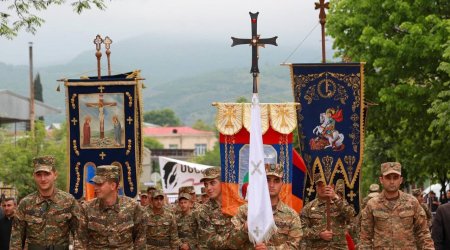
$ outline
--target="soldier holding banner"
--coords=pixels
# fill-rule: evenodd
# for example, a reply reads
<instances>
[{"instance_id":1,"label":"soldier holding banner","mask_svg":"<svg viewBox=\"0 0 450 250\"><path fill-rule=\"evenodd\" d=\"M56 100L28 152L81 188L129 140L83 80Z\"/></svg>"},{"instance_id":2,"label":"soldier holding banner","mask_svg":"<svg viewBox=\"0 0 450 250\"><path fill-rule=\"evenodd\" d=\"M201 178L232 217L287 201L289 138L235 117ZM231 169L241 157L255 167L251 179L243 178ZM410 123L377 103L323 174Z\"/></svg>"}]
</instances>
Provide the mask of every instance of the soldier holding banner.
<instances>
[{"instance_id":1,"label":"soldier holding banner","mask_svg":"<svg viewBox=\"0 0 450 250\"><path fill-rule=\"evenodd\" d=\"M228 240L234 249L265 249L269 248L284 249L298 249L302 235L300 219L297 213L291 208L281 201L279 196L283 183L282 179L283 175L283 166L279 164L265 164L265 166L269 191L275 223L278 229L266 243L262 243L255 246L249 241L248 232L247 221L248 205L246 204L239 207L238 214L232 218L233 227L230 238Z\"/></svg>"},{"instance_id":2,"label":"soldier holding banner","mask_svg":"<svg viewBox=\"0 0 450 250\"><path fill-rule=\"evenodd\" d=\"M335 192L332 186L327 185L325 180L319 172L314 175L314 181L316 185L317 197L306 205L301 212L301 223L304 237L307 241L306 249L348 249L346 238L346 222L351 220L354 217L355 213L354 209L347 203L345 199L340 198ZM330 202L330 228L327 230L327 218L326 213L327 202Z\"/></svg>"}]
</instances>

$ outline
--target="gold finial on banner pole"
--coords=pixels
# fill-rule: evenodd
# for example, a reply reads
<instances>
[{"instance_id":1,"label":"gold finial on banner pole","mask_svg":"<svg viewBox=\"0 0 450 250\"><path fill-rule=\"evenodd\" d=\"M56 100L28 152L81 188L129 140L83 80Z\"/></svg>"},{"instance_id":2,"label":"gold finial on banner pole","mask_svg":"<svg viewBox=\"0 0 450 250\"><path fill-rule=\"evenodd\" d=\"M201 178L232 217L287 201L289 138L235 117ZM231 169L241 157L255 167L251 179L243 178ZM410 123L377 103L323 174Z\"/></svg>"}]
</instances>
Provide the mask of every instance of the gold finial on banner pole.
<instances>
[{"instance_id":1,"label":"gold finial on banner pole","mask_svg":"<svg viewBox=\"0 0 450 250\"><path fill-rule=\"evenodd\" d=\"M110 56L111 52L110 49L110 45L114 42L108 37L110 36L106 36L104 40L103 41L104 45L105 43L106 53L105 51L107 58L108 72L108 76L111 76L111 69Z\"/></svg>"},{"instance_id":2,"label":"gold finial on banner pole","mask_svg":"<svg viewBox=\"0 0 450 250\"><path fill-rule=\"evenodd\" d=\"M95 54L97 58L97 67L98 79L101 79L101 65L100 61L102 54L100 50L101 50L101 45L103 42L103 40L99 34L98 34L94 40L95 41L93 41L96 46L96 52Z\"/></svg>"}]
</instances>

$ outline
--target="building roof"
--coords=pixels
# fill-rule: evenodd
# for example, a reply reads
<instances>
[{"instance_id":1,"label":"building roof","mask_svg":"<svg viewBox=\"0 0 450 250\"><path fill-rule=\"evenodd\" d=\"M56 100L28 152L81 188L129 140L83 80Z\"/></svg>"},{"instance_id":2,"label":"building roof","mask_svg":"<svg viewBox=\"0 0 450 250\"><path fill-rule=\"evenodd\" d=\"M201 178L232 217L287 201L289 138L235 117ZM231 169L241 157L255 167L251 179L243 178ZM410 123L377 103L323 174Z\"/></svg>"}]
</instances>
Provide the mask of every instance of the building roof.
<instances>
[{"instance_id":1,"label":"building roof","mask_svg":"<svg viewBox=\"0 0 450 250\"><path fill-rule=\"evenodd\" d=\"M28 97L22 96L9 90L0 90L0 123L9 123L25 121L29 120L29 108L30 102ZM48 115L58 114L61 113L61 110L48 105L40 101L35 100L35 118Z\"/></svg>"},{"instance_id":2,"label":"building roof","mask_svg":"<svg viewBox=\"0 0 450 250\"><path fill-rule=\"evenodd\" d=\"M201 136L210 135L214 135L214 132L210 131L205 131L194 129L190 127L186 126L182 126L180 127L149 127L143 128L144 137L145 136L150 136L154 137L161 136L172 136L185 135L198 136L203 135Z\"/></svg>"}]
</instances>

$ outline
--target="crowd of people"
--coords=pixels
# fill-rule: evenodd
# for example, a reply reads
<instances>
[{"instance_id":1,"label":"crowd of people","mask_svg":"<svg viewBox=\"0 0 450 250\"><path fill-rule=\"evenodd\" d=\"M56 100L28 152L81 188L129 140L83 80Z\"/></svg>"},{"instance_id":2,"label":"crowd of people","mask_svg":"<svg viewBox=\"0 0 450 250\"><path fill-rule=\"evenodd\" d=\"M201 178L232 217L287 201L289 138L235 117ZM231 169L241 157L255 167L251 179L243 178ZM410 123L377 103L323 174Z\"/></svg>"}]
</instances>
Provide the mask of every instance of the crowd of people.
<instances>
[{"instance_id":1,"label":"crowd of people","mask_svg":"<svg viewBox=\"0 0 450 250\"><path fill-rule=\"evenodd\" d=\"M140 201L118 194L120 172L118 166L97 166L96 174L91 180L95 185L96 198L90 201L82 202L75 200L73 196L55 187L55 181L58 175L55 169L55 158L49 155L33 159L34 175L37 191L23 198L17 206L16 199L8 197L2 200L0 213L0 249L56 250L77 249L251 249L348 249L352 247L360 249L450 249L450 203L436 203L430 194L427 198L431 204L426 206L421 190L413 190L412 195L399 190L403 181L400 162L389 162L381 164L381 174L379 181L383 189L377 184L371 184L369 194L361 203L361 211L357 216L354 209L345 200L341 187L328 185L321 174L314 174L316 198L305 205L299 214L281 201L280 194L283 184L283 166L278 164L265 164L272 211L277 229L263 242L255 244L249 241L247 220L248 206L243 204L233 217L222 212L221 168L208 168L200 181L205 185L198 200L194 187L188 186L180 188L177 202L169 205L162 190L151 187L140 192ZM430 205L437 205L435 212ZM450 190L447 194L450 201Z\"/></svg>"}]
</instances>

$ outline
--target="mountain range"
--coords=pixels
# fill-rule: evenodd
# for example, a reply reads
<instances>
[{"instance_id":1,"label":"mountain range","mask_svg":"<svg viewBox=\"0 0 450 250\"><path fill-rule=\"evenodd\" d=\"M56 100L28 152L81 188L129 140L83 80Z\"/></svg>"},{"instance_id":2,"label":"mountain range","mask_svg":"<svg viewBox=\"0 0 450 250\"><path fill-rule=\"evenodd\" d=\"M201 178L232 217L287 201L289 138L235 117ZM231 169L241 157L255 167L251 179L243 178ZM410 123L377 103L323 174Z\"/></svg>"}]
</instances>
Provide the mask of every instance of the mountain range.
<instances>
[{"instance_id":1,"label":"mountain range","mask_svg":"<svg viewBox=\"0 0 450 250\"><path fill-rule=\"evenodd\" d=\"M140 68L145 81L144 98L144 106L145 110L165 108L173 109L186 125L190 125L199 119L211 124L214 118L215 110L211 105L212 102L233 102L241 96L251 99L252 85L252 77L249 72L251 60L251 49L247 46L241 46L231 47L231 38L228 44L222 41L207 40L200 38L180 38L175 36L155 37L150 34L144 34L140 36L119 42L111 47L111 61L113 74L127 72ZM65 64L34 68L34 74L40 73L44 91L44 102L62 110L63 114L45 118L47 122L62 122L65 116L64 91L56 92L57 80L64 78L78 78L82 76L91 76L96 74L96 60L93 50L83 52ZM261 102L288 102L293 100L291 88L289 67L279 65L285 57L291 53L294 46L282 45L278 47L270 46L260 49L260 98ZM8 89L23 95L29 95L29 68L25 65L10 65L0 62L0 89ZM319 48L306 49L302 57L306 63L309 58L317 58L320 54ZM102 62L103 74L106 74L106 59L103 53Z\"/></svg>"}]
</instances>

